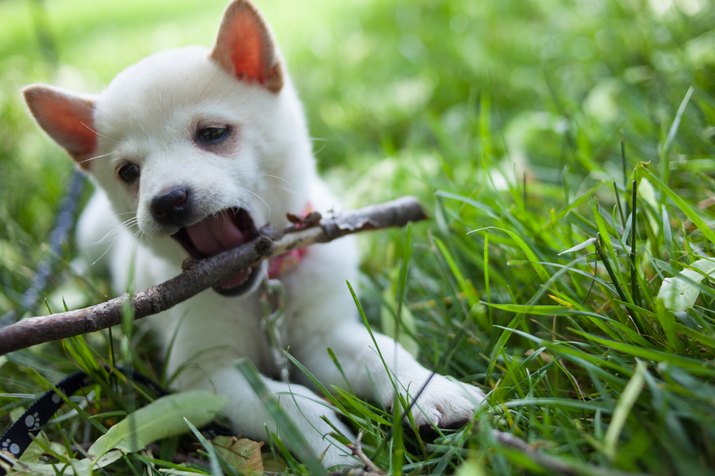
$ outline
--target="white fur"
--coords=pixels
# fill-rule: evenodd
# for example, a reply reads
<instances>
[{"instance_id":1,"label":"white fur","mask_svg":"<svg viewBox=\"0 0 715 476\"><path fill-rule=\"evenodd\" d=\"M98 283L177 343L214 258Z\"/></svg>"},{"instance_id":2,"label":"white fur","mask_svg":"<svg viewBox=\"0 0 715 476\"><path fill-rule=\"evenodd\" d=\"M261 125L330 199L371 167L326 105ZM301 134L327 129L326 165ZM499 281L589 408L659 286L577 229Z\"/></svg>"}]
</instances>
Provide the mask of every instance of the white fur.
<instances>
[{"instance_id":1,"label":"white fur","mask_svg":"<svg viewBox=\"0 0 715 476\"><path fill-rule=\"evenodd\" d=\"M285 212L300 213L308 202L320 212L338 207L338 203L317 175L301 105L287 75L282 89L276 94L257 85L241 82L208 59L208 51L200 48L186 48L156 54L123 71L96 100L95 127L99 137L97 156L91 163L90 173L99 188L79 223L79 243L90 261L101 258L111 269L115 290L142 289L178 275L187 253L168 235L177 230L154 222L148 206L154 196L172 186L189 184L196 193L197 205L205 215L238 205L250 210L257 224L285 225ZM249 358L265 376L264 381L308 440L316 455L324 454L324 465L355 464L348 449L326 437L332 430L323 417L351 440L353 435L326 403L311 391L305 378L294 370L295 384L286 384L268 377L278 373L267 338L260 325L260 307L256 291L233 299L208 290L161 315L146 320L165 349L176 334L168 364L170 373L182 369L176 382L178 388L204 387L214 389L230 398L225 411L238 433L263 440L276 428L260 402L235 366L237 358ZM311 247L300 265L281 277L286 293L285 324L280 331L291 353L326 386L342 386L391 407L395 397L392 384L368 332L358 320L345 280L356 282L358 258L353 238L344 238L331 243ZM484 397L480 390L436 374L420 398L412 416L418 424L446 425L468 419ZM390 338L376 333L377 344L401 392L414 395L431 374ZM239 125L238 145L230 157L217 156L197 147L191 140L196 122L208 118ZM141 181L137 193L117 179L115 167L125 159L141 165ZM326 348L334 350L348 379L347 383L329 357Z\"/></svg>"}]
</instances>

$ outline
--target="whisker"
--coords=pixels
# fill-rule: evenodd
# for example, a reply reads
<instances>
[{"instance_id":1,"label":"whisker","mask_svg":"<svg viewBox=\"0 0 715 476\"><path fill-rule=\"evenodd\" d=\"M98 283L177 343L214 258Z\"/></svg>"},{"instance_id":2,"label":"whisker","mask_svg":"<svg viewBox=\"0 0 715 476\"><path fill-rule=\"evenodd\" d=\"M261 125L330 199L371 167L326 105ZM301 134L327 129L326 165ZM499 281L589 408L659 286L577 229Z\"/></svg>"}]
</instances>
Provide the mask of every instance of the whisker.
<instances>
[{"instance_id":1,"label":"whisker","mask_svg":"<svg viewBox=\"0 0 715 476\"><path fill-rule=\"evenodd\" d=\"M114 139L100 133L95 129L89 125L83 122L81 122L82 126L92 132L99 137L101 137L108 140L114 143Z\"/></svg>"},{"instance_id":2,"label":"whisker","mask_svg":"<svg viewBox=\"0 0 715 476\"><path fill-rule=\"evenodd\" d=\"M137 228L132 235L132 238L137 241L140 241L142 234L143 236L143 232L141 229Z\"/></svg>"},{"instance_id":3,"label":"whisker","mask_svg":"<svg viewBox=\"0 0 715 476\"><path fill-rule=\"evenodd\" d=\"M295 194L295 189L293 188L282 186L275 186L276 189L279 190L287 192L290 194Z\"/></svg>"},{"instance_id":4,"label":"whisker","mask_svg":"<svg viewBox=\"0 0 715 476\"><path fill-rule=\"evenodd\" d=\"M289 185L291 182L283 177L278 176L269 174L261 174L261 176L269 178L271 178L284 182L284 183Z\"/></svg>"},{"instance_id":5,"label":"whisker","mask_svg":"<svg viewBox=\"0 0 715 476\"><path fill-rule=\"evenodd\" d=\"M95 156L85 159L80 162L82 164L87 163L93 161L97 159L103 158L111 155L112 154L111 152L107 152L107 153Z\"/></svg>"},{"instance_id":6,"label":"whisker","mask_svg":"<svg viewBox=\"0 0 715 476\"><path fill-rule=\"evenodd\" d=\"M267 201L262 197L258 194L248 189L241 187L241 189L256 197L257 198L263 203L267 210L270 215L271 212L271 208Z\"/></svg>"},{"instance_id":7,"label":"whisker","mask_svg":"<svg viewBox=\"0 0 715 476\"><path fill-rule=\"evenodd\" d=\"M94 244L100 244L112 238L118 234L123 228L128 227L137 223L137 217L132 217L124 221L114 227L103 236L97 240Z\"/></svg>"},{"instance_id":8,"label":"whisker","mask_svg":"<svg viewBox=\"0 0 715 476\"><path fill-rule=\"evenodd\" d=\"M101 254L101 255L91 262L91 266L92 266L96 265L99 261L103 259L110 250L111 248L111 244L109 244Z\"/></svg>"},{"instance_id":9,"label":"whisker","mask_svg":"<svg viewBox=\"0 0 715 476\"><path fill-rule=\"evenodd\" d=\"M136 223L137 221L136 217L132 217L116 226L108 232L101 238L94 243L99 244L110 240L116 236L122 229ZM105 257L110 250L114 242L110 242L101 254L95 259L91 263L91 265L95 265L101 260ZM134 237L136 239L136 232Z\"/></svg>"}]
</instances>

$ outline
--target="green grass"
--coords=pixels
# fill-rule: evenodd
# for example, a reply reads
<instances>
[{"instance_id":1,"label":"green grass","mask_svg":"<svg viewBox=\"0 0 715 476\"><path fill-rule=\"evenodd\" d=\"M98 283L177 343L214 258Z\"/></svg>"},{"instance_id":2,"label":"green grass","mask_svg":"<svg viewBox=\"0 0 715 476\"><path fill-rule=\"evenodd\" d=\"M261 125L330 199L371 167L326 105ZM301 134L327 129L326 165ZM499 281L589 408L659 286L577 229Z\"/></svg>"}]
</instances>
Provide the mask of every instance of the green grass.
<instances>
[{"instance_id":1,"label":"green grass","mask_svg":"<svg viewBox=\"0 0 715 476\"><path fill-rule=\"evenodd\" d=\"M577 474L710 474L715 464L715 291L712 278L685 284L700 294L694 305L675 313L657 298L662 283L715 251L715 7L703 0L661 1L408 1L386 0L338 2L267 0L260 5L273 24L308 112L319 162L330 180L341 185L347 204L360 205L405 194L418 195L429 208L431 222L362 239L364 278L356 291L369 322L376 328L400 313L407 322L399 331L416 344L424 364L484 388L489 402L465 429L445 432L432 442L400 424L398 417L339 389L323 389L355 429L364 429L363 449L381 469L412 474L548 474L543 458L551 457ZM30 82L46 81L94 91L125 66L155 49L212 41L224 2L127 1L100 7L86 0L52 0L46 18L60 57L55 69L38 48L28 1L0 1L0 169L0 310L15 308L47 251L45 244L72 166L29 120L20 102L18 88ZM3 425L64 374L81 367L95 375L94 392L45 431L39 453L76 457L122 416L151 400L130 386L112 385L97 364L122 363L161 377L163 371L150 365L151 345L138 332L127 336L115 330L17 352L0 359L0 421ZM192 452L191 467L207 474L233 471L210 445L190 436L164 439L149 451L125 456L100 474L157 474L178 453ZM47 301L36 312L95 302L110 292L104 280L72 276L65 265L53 278ZM287 462L268 456L270 465L306 472L277 439L268 445ZM539 452L518 450L493 430L517 436ZM74 251L67 246L65 264Z\"/></svg>"}]
</instances>

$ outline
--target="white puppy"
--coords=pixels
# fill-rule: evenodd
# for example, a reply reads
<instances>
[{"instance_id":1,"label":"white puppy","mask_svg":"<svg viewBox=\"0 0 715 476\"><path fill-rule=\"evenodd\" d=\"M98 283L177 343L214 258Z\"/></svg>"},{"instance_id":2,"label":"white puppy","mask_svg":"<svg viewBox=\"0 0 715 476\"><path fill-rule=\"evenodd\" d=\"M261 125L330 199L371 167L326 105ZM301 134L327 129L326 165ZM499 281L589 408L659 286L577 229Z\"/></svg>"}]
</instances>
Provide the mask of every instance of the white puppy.
<instances>
[{"instance_id":1,"label":"white puppy","mask_svg":"<svg viewBox=\"0 0 715 476\"><path fill-rule=\"evenodd\" d=\"M101 239L110 233L115 241L107 257L117 292L132 284L137 290L156 284L181 272L181 263L189 256L204 258L254 239L257 227L270 222L277 230L286 225L286 213L332 209L338 205L317 174L303 111L267 25L249 1L235 0L228 6L212 51L196 47L166 51L151 56L121 72L101 94L91 99L41 84L24 89L25 98L37 122L92 178L98 189L80 222L78 241L88 259L97 259L108 245ZM347 449L326 436L336 428L349 438L353 435L321 398L308 389L305 376L295 370L293 385L275 378L280 372L275 348L262 325L266 310L260 293L269 268L272 278L280 280L285 293L284 322L275 338L323 384L342 386L390 408L397 390L404 395L414 395L431 374L389 337L374 334L381 359L370 336L358 319L344 282L357 280L357 258L354 240L347 238L304 250L239 275L148 321L165 348L171 348L169 370L179 372L176 382L178 388L205 387L224 394L229 401L225 411L238 433L263 440L277 428L235 364L239 358L249 358L264 375L263 380L326 466L352 463ZM478 388L435 375L412 411L417 424L447 426L468 420L484 396ZM342 367L342 374L329 357L328 348L333 350Z\"/></svg>"}]
</instances>

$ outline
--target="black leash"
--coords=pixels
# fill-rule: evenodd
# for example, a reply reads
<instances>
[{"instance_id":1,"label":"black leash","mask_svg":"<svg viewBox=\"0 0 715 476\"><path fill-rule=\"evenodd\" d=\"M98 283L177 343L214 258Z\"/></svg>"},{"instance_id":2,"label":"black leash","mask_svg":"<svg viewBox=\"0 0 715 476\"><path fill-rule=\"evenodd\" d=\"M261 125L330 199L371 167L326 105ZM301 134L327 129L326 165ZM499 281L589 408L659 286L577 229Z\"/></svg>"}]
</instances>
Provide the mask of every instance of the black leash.
<instances>
[{"instance_id":1,"label":"black leash","mask_svg":"<svg viewBox=\"0 0 715 476\"><path fill-rule=\"evenodd\" d=\"M84 187L85 178L82 172L75 170L60 205L56 221L49 238L49 252L40 264L34 277L31 286L23 294L18 309L9 311L0 317L0 327L4 327L17 321L22 314L35 308L40 300L56 267L56 263L62 254L62 248L75 221L76 210Z\"/></svg>"},{"instance_id":2,"label":"black leash","mask_svg":"<svg viewBox=\"0 0 715 476\"><path fill-rule=\"evenodd\" d=\"M80 371L70 375L57 384L54 389L47 392L34 402L4 433L0 438L0 460L12 466L12 462L1 452L8 452L15 458L19 458L29 446L34 438L60 408L64 402L63 396L68 396L72 395L82 388L93 384L91 376L84 372ZM135 371L115 368L127 377L152 389L161 397L169 393L153 380ZM0 464L0 476L4 476L7 472Z\"/></svg>"},{"instance_id":3,"label":"black leash","mask_svg":"<svg viewBox=\"0 0 715 476\"><path fill-rule=\"evenodd\" d=\"M29 408L0 438L0 450L8 452L16 458L20 457L31 443L41 428L61 406L64 402L63 398L54 389L47 392L32 404ZM57 384L55 388L65 395L71 395L89 384L87 374L83 372L77 372L67 377ZM0 466L0 475L6 474L4 469ZM6 462L10 463L4 456L2 457Z\"/></svg>"},{"instance_id":4,"label":"black leash","mask_svg":"<svg viewBox=\"0 0 715 476\"><path fill-rule=\"evenodd\" d=\"M79 371L68 376L58 383L55 388L45 393L30 406L0 437L0 476L5 476L7 472L6 466L11 467L14 462L3 453L8 452L14 459L18 459L27 449L36 435L47 425L54 414L60 409L66 398L74 394L79 390L94 383L91 376L85 372ZM134 370L114 367L114 369L133 381L141 384L155 392L158 398L170 394L167 390L152 379ZM218 422L213 422L201 427L202 432L207 433L212 436L223 435L236 435L230 428ZM111 369L105 366L106 371Z\"/></svg>"}]
</instances>

